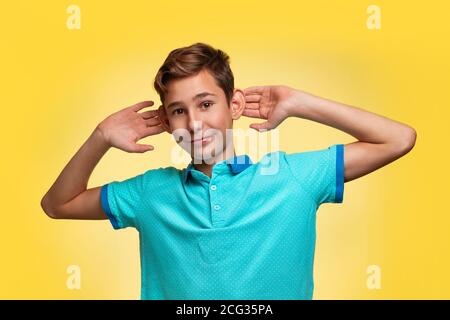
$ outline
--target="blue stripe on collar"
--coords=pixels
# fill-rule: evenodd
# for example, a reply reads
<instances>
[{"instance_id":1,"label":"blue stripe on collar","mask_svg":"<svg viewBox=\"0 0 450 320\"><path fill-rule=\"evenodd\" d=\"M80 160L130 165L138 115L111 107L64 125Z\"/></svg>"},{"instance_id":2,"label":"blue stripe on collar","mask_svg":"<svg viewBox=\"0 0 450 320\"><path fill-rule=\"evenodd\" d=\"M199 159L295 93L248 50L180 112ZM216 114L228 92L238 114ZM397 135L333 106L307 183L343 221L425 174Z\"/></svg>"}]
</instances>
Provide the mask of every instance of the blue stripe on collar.
<instances>
[{"instance_id":1,"label":"blue stripe on collar","mask_svg":"<svg viewBox=\"0 0 450 320\"><path fill-rule=\"evenodd\" d=\"M227 164L229 164L231 168L231 170L234 174L239 173L246 169L251 165L252 165L252 161L248 155L239 155L241 156L236 156L227 160Z\"/></svg>"},{"instance_id":2,"label":"blue stripe on collar","mask_svg":"<svg viewBox=\"0 0 450 320\"><path fill-rule=\"evenodd\" d=\"M232 173L235 174L239 173L243 171L253 164L251 158L247 155L242 155L238 156L235 156L227 160L226 161L230 168ZM191 162L185 170L183 176L183 180L185 183L190 172L194 167L192 161Z\"/></svg>"}]
</instances>

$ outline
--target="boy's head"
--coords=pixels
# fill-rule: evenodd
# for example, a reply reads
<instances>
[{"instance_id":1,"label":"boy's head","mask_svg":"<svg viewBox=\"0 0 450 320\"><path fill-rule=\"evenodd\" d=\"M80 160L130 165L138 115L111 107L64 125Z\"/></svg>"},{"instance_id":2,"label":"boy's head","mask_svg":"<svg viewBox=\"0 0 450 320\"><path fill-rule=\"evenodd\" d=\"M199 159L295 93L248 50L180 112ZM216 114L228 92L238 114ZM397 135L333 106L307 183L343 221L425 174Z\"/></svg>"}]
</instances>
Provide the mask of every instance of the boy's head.
<instances>
[{"instance_id":1,"label":"boy's head","mask_svg":"<svg viewBox=\"0 0 450 320\"><path fill-rule=\"evenodd\" d=\"M230 68L228 55L222 51L203 43L197 43L190 46L176 49L171 51L156 75L154 85L162 103L160 110L160 117L167 131L174 134L181 146L194 157L194 152L197 148L196 159L201 153L202 159L217 158L233 140L225 138L227 129L232 129L233 121L240 117L245 106L245 99L242 90L234 88L234 77ZM205 141L200 141L204 137L210 137ZM183 139L178 139L181 135Z\"/></svg>"}]
</instances>

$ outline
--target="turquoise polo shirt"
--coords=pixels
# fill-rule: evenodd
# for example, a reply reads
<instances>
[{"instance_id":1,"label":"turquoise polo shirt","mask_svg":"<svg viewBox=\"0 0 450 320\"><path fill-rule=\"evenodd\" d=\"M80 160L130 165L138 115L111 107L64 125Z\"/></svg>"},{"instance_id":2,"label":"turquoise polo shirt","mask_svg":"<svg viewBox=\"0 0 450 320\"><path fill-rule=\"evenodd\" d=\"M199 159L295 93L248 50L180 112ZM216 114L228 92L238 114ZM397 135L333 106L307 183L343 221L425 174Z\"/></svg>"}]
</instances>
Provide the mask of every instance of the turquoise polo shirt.
<instances>
[{"instance_id":1,"label":"turquoise polo shirt","mask_svg":"<svg viewBox=\"0 0 450 320\"><path fill-rule=\"evenodd\" d=\"M343 202L344 178L344 146L340 144L320 150L288 154L282 151L267 153L256 164L246 155L236 156L215 164L210 178L190 164L182 169L171 167L153 169L123 181L113 181L101 187L101 204L114 229L133 227L139 231L141 272L141 299L246 299L250 300L271 299L312 299L314 286L313 279L313 268L316 234L316 212L321 203L339 203Z\"/></svg>"}]
</instances>

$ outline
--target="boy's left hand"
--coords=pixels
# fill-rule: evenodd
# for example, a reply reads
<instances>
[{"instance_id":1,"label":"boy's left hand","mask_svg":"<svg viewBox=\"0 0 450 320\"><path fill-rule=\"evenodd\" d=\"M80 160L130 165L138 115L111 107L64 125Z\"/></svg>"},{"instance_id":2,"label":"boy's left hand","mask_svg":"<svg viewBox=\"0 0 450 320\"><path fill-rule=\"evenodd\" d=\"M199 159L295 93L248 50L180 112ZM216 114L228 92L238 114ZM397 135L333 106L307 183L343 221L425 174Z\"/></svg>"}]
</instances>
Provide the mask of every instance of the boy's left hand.
<instances>
[{"instance_id":1,"label":"boy's left hand","mask_svg":"<svg viewBox=\"0 0 450 320\"><path fill-rule=\"evenodd\" d=\"M300 92L287 86L255 86L244 89L245 103L245 107L242 115L249 117L264 119L268 121L261 123L254 123L249 126L257 131L266 130L270 130L275 128L282 122L292 114L292 110L300 104Z\"/></svg>"}]
</instances>

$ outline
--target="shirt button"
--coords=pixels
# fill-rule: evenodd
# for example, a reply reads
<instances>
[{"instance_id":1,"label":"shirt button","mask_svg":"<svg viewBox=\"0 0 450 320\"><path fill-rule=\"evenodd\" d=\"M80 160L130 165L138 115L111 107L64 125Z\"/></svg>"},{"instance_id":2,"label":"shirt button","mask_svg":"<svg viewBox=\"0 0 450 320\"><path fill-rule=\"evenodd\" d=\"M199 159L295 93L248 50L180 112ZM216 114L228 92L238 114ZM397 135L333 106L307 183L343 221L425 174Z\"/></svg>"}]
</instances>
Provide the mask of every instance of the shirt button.
<instances>
[{"instance_id":1,"label":"shirt button","mask_svg":"<svg viewBox=\"0 0 450 320\"><path fill-rule=\"evenodd\" d=\"M220 210L220 205L214 205L214 209L216 210Z\"/></svg>"},{"instance_id":2,"label":"shirt button","mask_svg":"<svg viewBox=\"0 0 450 320\"><path fill-rule=\"evenodd\" d=\"M211 188L211 190L216 190L216 185L212 185Z\"/></svg>"}]
</instances>

